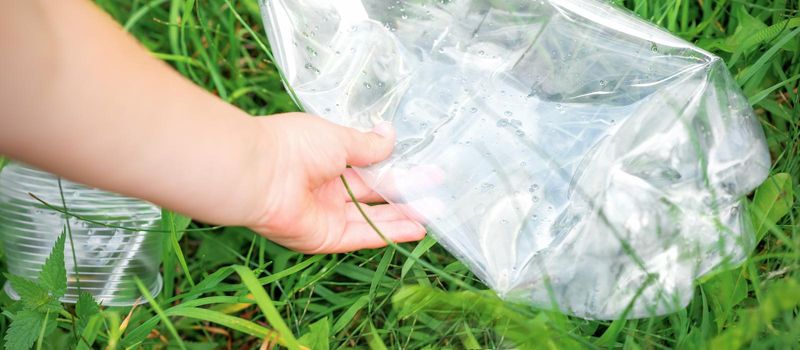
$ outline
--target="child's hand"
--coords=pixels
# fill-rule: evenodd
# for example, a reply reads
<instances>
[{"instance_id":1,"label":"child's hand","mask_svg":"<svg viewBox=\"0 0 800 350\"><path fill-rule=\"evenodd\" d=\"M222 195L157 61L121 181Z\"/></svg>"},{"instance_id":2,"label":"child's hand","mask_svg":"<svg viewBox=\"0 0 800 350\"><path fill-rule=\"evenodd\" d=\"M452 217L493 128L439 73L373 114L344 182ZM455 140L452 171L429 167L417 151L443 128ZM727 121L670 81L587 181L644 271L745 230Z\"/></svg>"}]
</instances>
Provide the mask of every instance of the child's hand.
<instances>
[{"instance_id":1,"label":"child's hand","mask_svg":"<svg viewBox=\"0 0 800 350\"><path fill-rule=\"evenodd\" d=\"M389 124L378 125L372 132L365 133L337 125L317 117L300 113L293 113L262 118L258 120L265 131L261 153L267 154L261 161L257 179L261 203L253 216L251 228L273 241L293 250L306 253L332 253L385 246L385 242L368 224L351 201L339 176L344 175L357 199L364 203L383 202L382 198L368 188L347 164L363 167L383 160L390 155L395 138L394 132ZM369 217L389 239L398 242L419 240L425 235L425 228L388 204L372 206L361 204Z\"/></svg>"}]
</instances>

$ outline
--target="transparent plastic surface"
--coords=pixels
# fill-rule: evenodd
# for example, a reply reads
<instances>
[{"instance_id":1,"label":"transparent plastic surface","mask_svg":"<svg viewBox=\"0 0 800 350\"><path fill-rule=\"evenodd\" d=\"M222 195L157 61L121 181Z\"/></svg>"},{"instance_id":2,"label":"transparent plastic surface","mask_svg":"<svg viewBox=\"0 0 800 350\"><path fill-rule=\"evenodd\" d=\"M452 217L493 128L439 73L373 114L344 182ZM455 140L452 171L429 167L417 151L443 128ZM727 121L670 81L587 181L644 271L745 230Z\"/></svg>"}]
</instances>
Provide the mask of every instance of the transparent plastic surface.
<instances>
[{"instance_id":1,"label":"transparent plastic surface","mask_svg":"<svg viewBox=\"0 0 800 350\"><path fill-rule=\"evenodd\" d=\"M381 121L389 121L397 128L398 142L390 160L359 170L361 176L390 201L426 223L440 243L470 267L478 277L503 297L588 318L615 319L630 304L629 318L671 313L686 305L693 294L693 281L720 265L741 262L753 247L752 232L740 200L765 179L770 163L764 135L750 107L720 59L608 3L587 0L489 1L270 0L260 3L273 53L287 84L306 111L347 126L366 129Z\"/></svg>"},{"instance_id":2,"label":"transparent plastic surface","mask_svg":"<svg viewBox=\"0 0 800 350\"><path fill-rule=\"evenodd\" d=\"M79 275L75 275L74 261L69 237L65 245L65 263L67 274L67 291L61 301L75 303L78 297L78 279L81 291L90 293L105 306L129 306L141 301L141 294L135 282L135 277L139 278L152 295L157 295L163 286L159 271L162 251L162 233L144 230L158 230L162 214L159 208L150 203L91 188L62 179L61 183L67 208L69 212L94 221L90 222L71 217L70 222ZM11 163L0 170L0 241L3 245L8 271L12 274L34 279L38 275L54 244L65 228L65 216L29 195L32 194L53 207L63 209L57 176L19 163ZM4 290L13 298L19 297L8 282Z\"/></svg>"}]
</instances>

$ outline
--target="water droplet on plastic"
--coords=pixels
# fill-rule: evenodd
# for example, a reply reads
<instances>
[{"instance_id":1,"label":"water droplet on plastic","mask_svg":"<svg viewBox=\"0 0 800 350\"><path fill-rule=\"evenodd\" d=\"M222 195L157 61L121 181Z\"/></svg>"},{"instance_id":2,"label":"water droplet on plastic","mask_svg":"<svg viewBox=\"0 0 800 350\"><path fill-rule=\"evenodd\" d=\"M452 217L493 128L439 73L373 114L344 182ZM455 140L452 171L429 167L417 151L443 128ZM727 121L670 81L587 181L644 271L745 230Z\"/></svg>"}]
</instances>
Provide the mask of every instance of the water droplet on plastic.
<instances>
[{"instance_id":1,"label":"water droplet on plastic","mask_svg":"<svg viewBox=\"0 0 800 350\"><path fill-rule=\"evenodd\" d=\"M307 63L304 67L309 70L310 70L315 73L320 73L319 69L318 69L310 63Z\"/></svg>"},{"instance_id":2,"label":"water droplet on plastic","mask_svg":"<svg viewBox=\"0 0 800 350\"><path fill-rule=\"evenodd\" d=\"M605 87L607 84L608 83L604 80L600 80L600 85L601 87Z\"/></svg>"},{"instance_id":3,"label":"water droplet on plastic","mask_svg":"<svg viewBox=\"0 0 800 350\"><path fill-rule=\"evenodd\" d=\"M539 197L537 196L533 196L532 199L533 202L535 203L539 201Z\"/></svg>"},{"instance_id":4,"label":"water droplet on plastic","mask_svg":"<svg viewBox=\"0 0 800 350\"><path fill-rule=\"evenodd\" d=\"M310 46L306 46L306 50L310 56L314 57L317 56L317 51L315 50Z\"/></svg>"},{"instance_id":5,"label":"water droplet on plastic","mask_svg":"<svg viewBox=\"0 0 800 350\"><path fill-rule=\"evenodd\" d=\"M486 192L493 189L495 186L494 184L490 183L483 183L481 186L481 192Z\"/></svg>"},{"instance_id":6,"label":"water droplet on plastic","mask_svg":"<svg viewBox=\"0 0 800 350\"><path fill-rule=\"evenodd\" d=\"M363 83L363 84L365 88L370 89L372 88L372 85L370 83L366 82Z\"/></svg>"},{"instance_id":7,"label":"water droplet on plastic","mask_svg":"<svg viewBox=\"0 0 800 350\"><path fill-rule=\"evenodd\" d=\"M483 50L479 50L478 53L481 57L482 56L486 54L485 53Z\"/></svg>"},{"instance_id":8,"label":"water droplet on plastic","mask_svg":"<svg viewBox=\"0 0 800 350\"><path fill-rule=\"evenodd\" d=\"M508 119L502 118L504 119L499 119L496 124L497 127L504 127L508 126L509 122Z\"/></svg>"},{"instance_id":9,"label":"water droplet on plastic","mask_svg":"<svg viewBox=\"0 0 800 350\"><path fill-rule=\"evenodd\" d=\"M515 132L515 134L519 137L523 137L525 136L525 132L519 129L518 128Z\"/></svg>"},{"instance_id":10,"label":"water droplet on plastic","mask_svg":"<svg viewBox=\"0 0 800 350\"><path fill-rule=\"evenodd\" d=\"M513 115L514 114L510 111L505 111L504 114L506 117L509 117Z\"/></svg>"},{"instance_id":11,"label":"water droplet on plastic","mask_svg":"<svg viewBox=\"0 0 800 350\"><path fill-rule=\"evenodd\" d=\"M382 88L384 85L384 83L382 82L377 82L376 85L378 88Z\"/></svg>"},{"instance_id":12,"label":"water droplet on plastic","mask_svg":"<svg viewBox=\"0 0 800 350\"><path fill-rule=\"evenodd\" d=\"M477 113L478 109L476 107L472 107L470 110L471 113Z\"/></svg>"}]
</instances>

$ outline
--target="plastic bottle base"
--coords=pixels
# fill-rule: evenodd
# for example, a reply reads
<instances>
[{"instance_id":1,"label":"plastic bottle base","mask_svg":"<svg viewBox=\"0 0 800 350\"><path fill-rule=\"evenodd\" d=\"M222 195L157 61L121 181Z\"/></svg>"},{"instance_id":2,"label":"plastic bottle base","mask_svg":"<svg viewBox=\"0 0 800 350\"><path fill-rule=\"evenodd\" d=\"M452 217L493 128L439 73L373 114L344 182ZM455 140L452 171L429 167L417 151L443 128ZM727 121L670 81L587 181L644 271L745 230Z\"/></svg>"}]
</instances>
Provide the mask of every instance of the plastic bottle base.
<instances>
[{"instance_id":1,"label":"plastic bottle base","mask_svg":"<svg viewBox=\"0 0 800 350\"><path fill-rule=\"evenodd\" d=\"M100 305L110 307L125 307L132 306L136 304L140 305L149 303L146 299L140 297L136 299L131 299L117 300L106 298L94 298ZM10 281L8 281L4 284L3 291L13 300L20 300L20 295L12 288ZM157 281L154 287L148 292L155 298L161 292L163 285L163 279L160 273L157 277ZM77 301L77 296L66 296L59 299L61 302L66 303L75 304Z\"/></svg>"}]
</instances>

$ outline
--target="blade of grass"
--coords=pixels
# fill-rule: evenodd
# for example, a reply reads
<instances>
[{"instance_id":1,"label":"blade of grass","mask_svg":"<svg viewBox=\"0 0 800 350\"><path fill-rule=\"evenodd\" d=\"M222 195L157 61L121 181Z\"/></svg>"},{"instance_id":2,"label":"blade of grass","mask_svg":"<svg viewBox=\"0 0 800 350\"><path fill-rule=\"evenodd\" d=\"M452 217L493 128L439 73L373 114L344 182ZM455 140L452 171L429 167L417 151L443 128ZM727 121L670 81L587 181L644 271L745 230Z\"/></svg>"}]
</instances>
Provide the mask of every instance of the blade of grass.
<instances>
[{"instance_id":1,"label":"blade of grass","mask_svg":"<svg viewBox=\"0 0 800 350\"><path fill-rule=\"evenodd\" d=\"M758 72L770 62L770 61L782 48L786 44L800 33L800 28L796 28L780 37L773 46L769 49L753 64L737 75L737 81L740 85L744 85Z\"/></svg>"},{"instance_id":2,"label":"blade of grass","mask_svg":"<svg viewBox=\"0 0 800 350\"><path fill-rule=\"evenodd\" d=\"M175 327L170 320L168 316L156 301L147 288L137 276L135 282L140 292L148 302L151 307L156 313L159 317L162 322L167 328L172 335L179 348L183 350L186 350L186 347L177 331Z\"/></svg>"},{"instance_id":3,"label":"blade of grass","mask_svg":"<svg viewBox=\"0 0 800 350\"><path fill-rule=\"evenodd\" d=\"M252 294L262 312L271 325L275 328L285 342L285 346L291 349L298 349L299 345L295 337L282 318L262 286L260 282L249 268L241 265L232 266L233 268L241 278L243 283Z\"/></svg>"}]
</instances>

